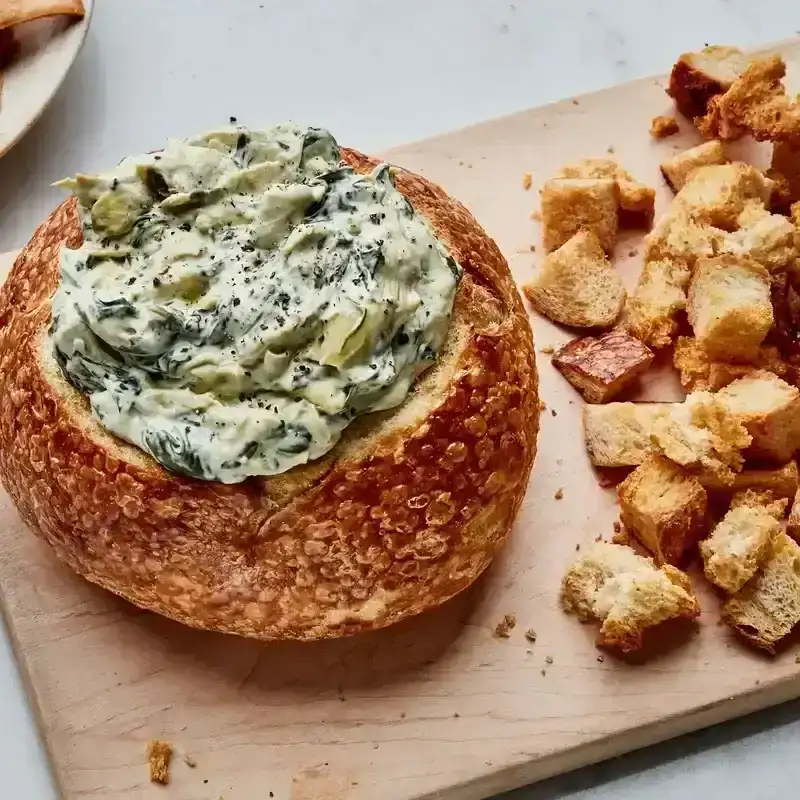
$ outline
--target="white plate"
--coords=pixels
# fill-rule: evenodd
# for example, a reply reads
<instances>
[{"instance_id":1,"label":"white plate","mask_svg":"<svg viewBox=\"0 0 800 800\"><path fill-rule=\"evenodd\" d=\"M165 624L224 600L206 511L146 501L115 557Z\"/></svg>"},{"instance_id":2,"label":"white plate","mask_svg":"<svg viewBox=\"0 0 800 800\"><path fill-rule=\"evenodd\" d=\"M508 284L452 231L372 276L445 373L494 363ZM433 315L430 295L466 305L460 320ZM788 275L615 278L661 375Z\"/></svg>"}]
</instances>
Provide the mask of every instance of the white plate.
<instances>
[{"instance_id":1,"label":"white plate","mask_svg":"<svg viewBox=\"0 0 800 800\"><path fill-rule=\"evenodd\" d=\"M3 83L0 92L0 156L4 153L22 137L38 118L63 82L70 67L79 53L88 31L93 8L93 0L84 0L86 11L84 18L76 21L71 18L61 17L47 18L26 23L14 29L21 44L21 51L3 75Z\"/></svg>"}]
</instances>

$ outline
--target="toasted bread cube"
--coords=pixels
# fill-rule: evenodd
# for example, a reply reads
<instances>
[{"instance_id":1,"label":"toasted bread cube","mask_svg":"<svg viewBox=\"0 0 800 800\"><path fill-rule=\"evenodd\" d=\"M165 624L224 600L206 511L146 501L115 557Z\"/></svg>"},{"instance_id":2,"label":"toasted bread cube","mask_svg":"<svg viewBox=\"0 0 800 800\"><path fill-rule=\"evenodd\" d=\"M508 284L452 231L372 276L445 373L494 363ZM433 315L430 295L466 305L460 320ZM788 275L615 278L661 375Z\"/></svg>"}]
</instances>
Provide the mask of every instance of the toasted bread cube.
<instances>
[{"instance_id":1,"label":"toasted bread cube","mask_svg":"<svg viewBox=\"0 0 800 800\"><path fill-rule=\"evenodd\" d=\"M543 245L546 252L551 252L564 245L578 232L587 231L594 235L606 253L611 253L616 242L619 223L618 215L619 193L617 182L612 179L557 179L546 182L541 193L541 207L543 238Z\"/></svg>"},{"instance_id":2,"label":"toasted bread cube","mask_svg":"<svg viewBox=\"0 0 800 800\"><path fill-rule=\"evenodd\" d=\"M665 260L646 261L636 288L626 307L625 326L628 332L652 348L658 349L668 346L677 332L678 313L686 307L687 297L686 291L690 278L690 270L681 263Z\"/></svg>"},{"instance_id":3,"label":"toasted bread cube","mask_svg":"<svg viewBox=\"0 0 800 800\"><path fill-rule=\"evenodd\" d=\"M637 181L614 161L609 159L589 158L566 165L555 175L555 179L614 179L619 191L620 227L642 227L649 228L652 224L655 206L655 189Z\"/></svg>"},{"instance_id":4,"label":"toasted bread cube","mask_svg":"<svg viewBox=\"0 0 800 800\"><path fill-rule=\"evenodd\" d=\"M685 391L690 392L701 390L708 391L717 391L737 379L753 371L755 367L748 365L738 365L712 361L708 354L694 337L680 336L676 342L673 355L673 363L679 374L681 384Z\"/></svg>"},{"instance_id":5,"label":"toasted bread cube","mask_svg":"<svg viewBox=\"0 0 800 800\"><path fill-rule=\"evenodd\" d=\"M778 643L788 635L800 620L800 546L784 533L780 532L771 538L764 563L760 571L735 595L726 602L722 609L722 619L748 641L754 645L774 653Z\"/></svg>"},{"instance_id":6,"label":"toasted bread cube","mask_svg":"<svg viewBox=\"0 0 800 800\"><path fill-rule=\"evenodd\" d=\"M751 444L751 437L741 422L716 395L705 392L695 392L688 395L684 403L672 404L667 413L658 416L653 420L650 433L656 450L677 464L700 475L709 474L716 476L720 481L732 483L736 472L742 469L744 459L742 453Z\"/></svg>"},{"instance_id":7,"label":"toasted bread cube","mask_svg":"<svg viewBox=\"0 0 800 800\"><path fill-rule=\"evenodd\" d=\"M674 116L659 115L653 118L651 122L650 131L650 135L656 139L662 139L676 134L680 132L680 128L678 122Z\"/></svg>"},{"instance_id":8,"label":"toasted bread cube","mask_svg":"<svg viewBox=\"0 0 800 800\"><path fill-rule=\"evenodd\" d=\"M773 193L773 205L782 210L788 209L790 205L800 200L800 147L786 142L774 142L770 169L767 176L774 180L779 188L779 193Z\"/></svg>"},{"instance_id":9,"label":"toasted bread cube","mask_svg":"<svg viewBox=\"0 0 800 800\"><path fill-rule=\"evenodd\" d=\"M699 543L705 574L710 581L730 594L736 594L754 575L767 556L770 540L782 532L779 520L782 515L783 506L769 505L762 507L753 493L746 493L746 497L735 497L730 510L716 527L709 538ZM781 512L776 516L775 512L779 507Z\"/></svg>"},{"instance_id":10,"label":"toasted bread cube","mask_svg":"<svg viewBox=\"0 0 800 800\"><path fill-rule=\"evenodd\" d=\"M660 169L669 187L676 193L682 189L693 172L697 169L704 166L727 164L729 162L722 145L718 140L712 140L677 154L661 163Z\"/></svg>"},{"instance_id":11,"label":"toasted bread cube","mask_svg":"<svg viewBox=\"0 0 800 800\"><path fill-rule=\"evenodd\" d=\"M585 337L573 340L557 351L552 358L552 363L583 396L588 403L605 403L621 392L649 367L653 359L653 353L637 339L617 329L599 337Z\"/></svg>"},{"instance_id":12,"label":"toasted bread cube","mask_svg":"<svg viewBox=\"0 0 800 800\"><path fill-rule=\"evenodd\" d=\"M673 67L667 92L675 101L679 110L690 119L705 115L709 101L713 97L726 91L734 81L747 68L747 57L737 48L721 46L708 46L698 53L683 53Z\"/></svg>"},{"instance_id":13,"label":"toasted bread cube","mask_svg":"<svg viewBox=\"0 0 800 800\"><path fill-rule=\"evenodd\" d=\"M641 649L645 631L667 620L683 618L694 619L700 614L700 607L692 593L688 576L668 564L656 569L651 559L638 555L629 547L598 541L570 566L562 581L561 602L565 611L577 614L582 621L602 621L597 646L616 647L625 653Z\"/></svg>"},{"instance_id":14,"label":"toasted bread cube","mask_svg":"<svg viewBox=\"0 0 800 800\"><path fill-rule=\"evenodd\" d=\"M721 138L726 138L740 131L747 131L758 141L784 141L800 147L800 106L788 96L783 82L786 72L786 65L779 56L751 60L744 72L736 79L724 93L716 98L709 112L705 130L717 129Z\"/></svg>"},{"instance_id":15,"label":"toasted bread cube","mask_svg":"<svg viewBox=\"0 0 800 800\"><path fill-rule=\"evenodd\" d=\"M760 369L772 372L780 377L785 377L789 371L788 365L783 361L777 348L773 346L761 346L751 364L742 364L718 361L713 361L695 337L682 336L676 341L673 358L674 367L678 370L682 387L688 392L700 390L717 391L738 379Z\"/></svg>"},{"instance_id":16,"label":"toasted bread cube","mask_svg":"<svg viewBox=\"0 0 800 800\"><path fill-rule=\"evenodd\" d=\"M739 229L735 232L727 233L719 247L719 252L746 256L760 264L773 275L783 272L792 266L798 254L795 241L796 229L786 217L768 212L760 201L750 201L738 218Z\"/></svg>"},{"instance_id":17,"label":"toasted bread cube","mask_svg":"<svg viewBox=\"0 0 800 800\"><path fill-rule=\"evenodd\" d=\"M800 486L793 497L786 528L786 533L796 541L800 541Z\"/></svg>"},{"instance_id":18,"label":"toasted bread cube","mask_svg":"<svg viewBox=\"0 0 800 800\"><path fill-rule=\"evenodd\" d=\"M771 283L768 271L750 258L727 255L698 261L689 289L687 308L687 314L698 342L712 359L719 360L742 358L755 358L758 350L773 324L773 310L770 293Z\"/></svg>"},{"instance_id":19,"label":"toasted bread cube","mask_svg":"<svg viewBox=\"0 0 800 800\"><path fill-rule=\"evenodd\" d=\"M785 515L789 502L786 497L777 497L769 490L748 489L734 493L730 503L730 510L742 508L758 508L766 512L776 520L781 521Z\"/></svg>"},{"instance_id":20,"label":"toasted bread cube","mask_svg":"<svg viewBox=\"0 0 800 800\"><path fill-rule=\"evenodd\" d=\"M694 170L675 198L676 206L698 223L730 231L737 229L738 219L750 201L759 200L764 204L769 203L774 183L753 166L739 162L727 164L704 166Z\"/></svg>"},{"instance_id":21,"label":"toasted bread cube","mask_svg":"<svg viewBox=\"0 0 800 800\"><path fill-rule=\"evenodd\" d=\"M580 231L556 251L547 255L534 279L529 283L522 286L523 292L536 310L553 321L574 327L589 328L603 328L612 326L622 312L626 297L626 293L619 275L613 269L597 239L591 232Z\"/></svg>"},{"instance_id":22,"label":"toasted bread cube","mask_svg":"<svg viewBox=\"0 0 800 800\"><path fill-rule=\"evenodd\" d=\"M716 255L718 245L723 239L726 232L708 225L699 223L690 216L683 207L674 202L669 211L660 218L651 232L644 238L644 262L663 260L683 264L691 269L698 258Z\"/></svg>"},{"instance_id":23,"label":"toasted bread cube","mask_svg":"<svg viewBox=\"0 0 800 800\"><path fill-rule=\"evenodd\" d=\"M754 456L780 463L789 461L800 443L800 391L770 372L761 370L737 380L717 393L716 397L741 421L753 438L749 453Z\"/></svg>"},{"instance_id":24,"label":"toasted bread cube","mask_svg":"<svg viewBox=\"0 0 800 800\"><path fill-rule=\"evenodd\" d=\"M706 535L708 529L707 500L706 491L696 478L687 474L669 460L658 456L650 456L618 486L618 497L621 509L621 518L626 530L634 534L641 543L653 554L656 563L678 564L688 550Z\"/></svg>"},{"instance_id":25,"label":"toasted bread cube","mask_svg":"<svg viewBox=\"0 0 800 800\"><path fill-rule=\"evenodd\" d=\"M670 403L641 403L620 402L604 405L586 405L583 414L585 440L591 463L599 467L619 467L638 466L650 455L656 451L651 435L654 420L678 404Z\"/></svg>"},{"instance_id":26,"label":"toasted bread cube","mask_svg":"<svg viewBox=\"0 0 800 800\"><path fill-rule=\"evenodd\" d=\"M747 468L736 474L732 484L724 483L714 476L708 474L699 476L700 482L707 490L717 492L742 492L748 490L752 490L756 492L767 492L774 498L792 499L800 487L800 474L796 462L791 461L781 467L773 468Z\"/></svg>"}]
</instances>

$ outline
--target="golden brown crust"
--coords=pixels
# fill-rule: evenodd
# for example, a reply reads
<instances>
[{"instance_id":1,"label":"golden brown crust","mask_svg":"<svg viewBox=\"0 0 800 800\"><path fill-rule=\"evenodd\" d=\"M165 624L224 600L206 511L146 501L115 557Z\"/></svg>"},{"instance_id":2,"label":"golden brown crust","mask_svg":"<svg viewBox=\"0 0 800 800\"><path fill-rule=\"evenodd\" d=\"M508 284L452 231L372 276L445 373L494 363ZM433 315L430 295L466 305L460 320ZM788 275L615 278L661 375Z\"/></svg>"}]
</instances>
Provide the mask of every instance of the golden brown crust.
<instances>
[{"instance_id":1,"label":"golden brown crust","mask_svg":"<svg viewBox=\"0 0 800 800\"><path fill-rule=\"evenodd\" d=\"M73 201L64 202L36 233L16 263L0 295L0 378L7 389L0 398L0 476L23 518L76 572L139 605L193 626L260 638L312 639L344 635L389 624L443 602L468 586L487 566L504 541L523 496L535 454L538 425L537 377L530 326L504 257L466 209L424 178L399 170L396 185L427 218L464 268L445 352L398 412L361 418L326 459L280 476L230 486L172 475L141 453L107 435L87 412L87 402L64 381L52 362L46 335L61 243L76 246L82 241ZM342 158L362 172L378 162L347 149Z\"/></svg>"}]
</instances>

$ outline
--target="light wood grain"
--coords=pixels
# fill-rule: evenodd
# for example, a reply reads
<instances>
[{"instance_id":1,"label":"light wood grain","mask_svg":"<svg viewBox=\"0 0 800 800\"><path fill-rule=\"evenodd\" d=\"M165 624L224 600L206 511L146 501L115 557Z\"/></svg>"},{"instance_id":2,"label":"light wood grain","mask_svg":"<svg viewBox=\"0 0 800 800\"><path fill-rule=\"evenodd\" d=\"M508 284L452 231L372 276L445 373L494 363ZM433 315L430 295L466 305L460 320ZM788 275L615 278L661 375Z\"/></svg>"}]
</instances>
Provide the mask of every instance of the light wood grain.
<instances>
[{"instance_id":1,"label":"light wood grain","mask_svg":"<svg viewBox=\"0 0 800 800\"><path fill-rule=\"evenodd\" d=\"M581 402L540 354L544 411L539 458L513 538L492 570L475 588L441 609L390 630L350 640L309 645L266 645L189 630L138 610L73 577L21 525L6 496L0 493L0 577L4 613L66 799L115 798L194 800L261 800L272 795L279 800L385 800L479 798L800 695L800 671L791 652L771 661L745 649L718 622L718 601L695 575L704 610L698 627L688 640L639 666L606 656L601 664L592 643L595 630L564 616L556 604L559 581L577 546L611 533L616 513L613 492L599 488L585 456L580 425ZM657 165L663 157L696 141L691 131L656 144L647 136L650 118L669 109L661 80L649 79L582 98L530 111L394 151L390 158L439 182L468 205L505 252L519 281L530 276L540 256L529 249L540 240L538 227L530 218L542 181L569 159L606 155L607 148L638 178L661 185ZM149 737L168 738L178 750L169 791L148 784L144 752ZM639 268L638 235L628 234L617 250L617 263L630 286ZM646 382L642 391L651 398L675 396L675 382L662 374ZM539 347L563 342L567 335L539 319L533 321ZM515 613L519 622L508 640L495 639L492 630L505 613ZM800 64L800 46L782 48L788 59ZM533 172L534 191L522 190L523 172ZM659 211L667 207L668 191L659 188ZM539 635L534 645L523 632L532 626ZM191 755L198 767L189 769L180 754ZM553 496L563 486L563 501Z\"/></svg>"}]
</instances>

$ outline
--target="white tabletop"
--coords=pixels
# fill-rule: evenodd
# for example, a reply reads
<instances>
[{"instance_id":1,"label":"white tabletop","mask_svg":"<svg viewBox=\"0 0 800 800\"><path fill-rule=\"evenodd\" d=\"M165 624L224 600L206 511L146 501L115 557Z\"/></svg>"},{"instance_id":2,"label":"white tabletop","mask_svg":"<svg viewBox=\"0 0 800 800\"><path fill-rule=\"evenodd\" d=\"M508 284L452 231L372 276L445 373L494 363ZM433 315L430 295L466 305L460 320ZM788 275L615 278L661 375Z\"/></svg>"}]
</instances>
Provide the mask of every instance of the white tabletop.
<instances>
[{"instance_id":1,"label":"white tabletop","mask_svg":"<svg viewBox=\"0 0 800 800\"><path fill-rule=\"evenodd\" d=\"M156 148L169 135L189 135L234 116L246 124L263 125L289 118L330 128L340 140L371 152L473 122L666 70L679 53L710 42L754 46L800 34L800 4L791 0L670 0L432 0L96 0L96 12L86 47L51 107L24 140L0 161L0 252L22 246L61 196L48 185L61 176L111 165L124 154ZM800 776L796 742L800 736L800 704L795 703L519 791L514 800L659 798L725 797L729 800L795 797ZM8 644L0 642L0 772L2 784L23 800L44 800L55 797Z\"/></svg>"}]
</instances>

